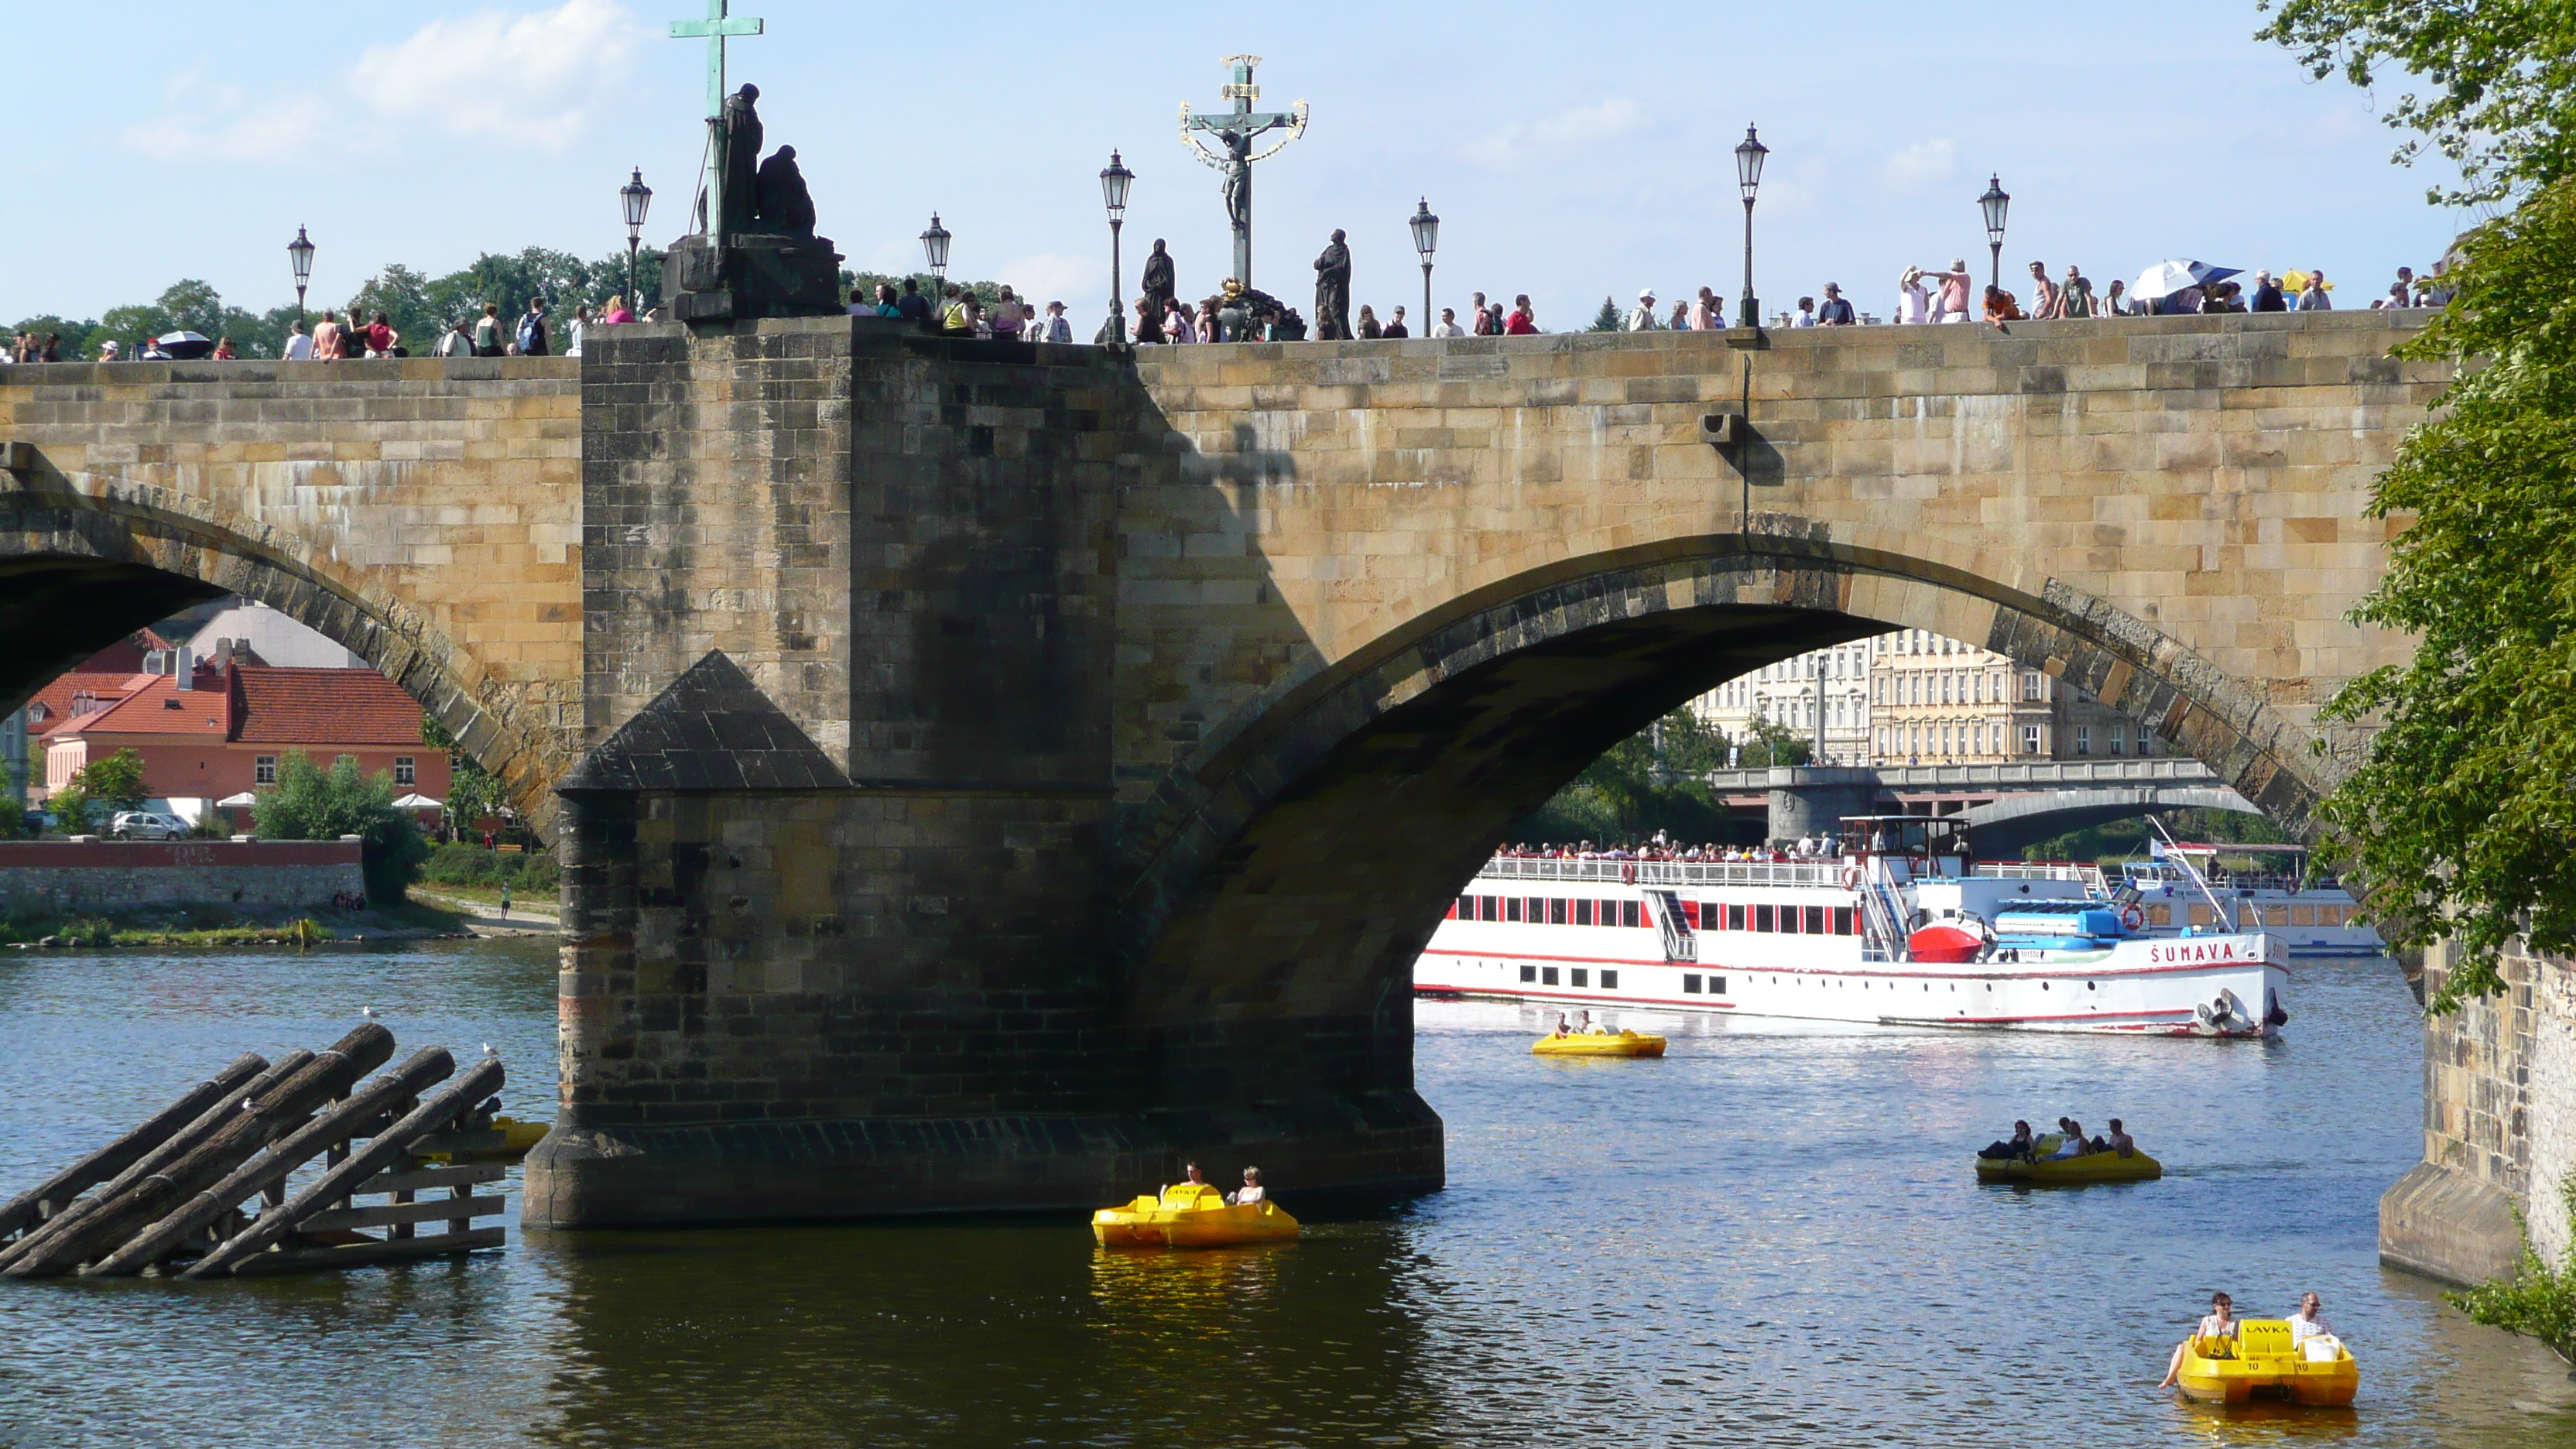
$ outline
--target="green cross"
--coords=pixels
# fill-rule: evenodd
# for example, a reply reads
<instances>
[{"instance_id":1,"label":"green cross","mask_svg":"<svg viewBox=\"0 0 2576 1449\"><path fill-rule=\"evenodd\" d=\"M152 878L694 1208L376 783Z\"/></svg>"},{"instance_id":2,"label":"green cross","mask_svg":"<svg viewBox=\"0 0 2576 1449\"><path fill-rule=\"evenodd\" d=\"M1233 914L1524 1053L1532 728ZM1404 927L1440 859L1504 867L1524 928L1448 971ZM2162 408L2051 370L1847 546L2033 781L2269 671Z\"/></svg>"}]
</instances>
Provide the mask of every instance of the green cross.
<instances>
[{"instance_id":1,"label":"green cross","mask_svg":"<svg viewBox=\"0 0 2576 1449\"><path fill-rule=\"evenodd\" d=\"M728 37L758 35L764 32L764 21L757 17L729 17L729 0L708 0L708 15L705 21L686 20L670 22L671 38L706 38L709 44L709 86L707 119L720 119L725 93L725 45Z\"/></svg>"}]
</instances>

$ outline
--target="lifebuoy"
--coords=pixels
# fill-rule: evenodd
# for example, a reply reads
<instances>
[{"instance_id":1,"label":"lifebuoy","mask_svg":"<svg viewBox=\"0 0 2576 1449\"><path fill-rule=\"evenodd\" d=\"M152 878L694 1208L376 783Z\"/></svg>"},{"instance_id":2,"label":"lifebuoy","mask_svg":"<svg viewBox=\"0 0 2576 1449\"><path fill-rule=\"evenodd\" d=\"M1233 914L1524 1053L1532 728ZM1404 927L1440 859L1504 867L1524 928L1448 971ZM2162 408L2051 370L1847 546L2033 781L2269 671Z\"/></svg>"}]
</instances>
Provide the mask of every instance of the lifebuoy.
<instances>
[{"instance_id":1,"label":"lifebuoy","mask_svg":"<svg viewBox=\"0 0 2576 1449\"><path fill-rule=\"evenodd\" d=\"M1841 882L1842 888L1848 891L1854 891L1858 889L1860 881L1860 869L1856 866L1846 866L1841 873Z\"/></svg>"},{"instance_id":2,"label":"lifebuoy","mask_svg":"<svg viewBox=\"0 0 2576 1449\"><path fill-rule=\"evenodd\" d=\"M1632 863L1624 863L1622 867L1622 883L1633 885L1637 878L1636 866Z\"/></svg>"},{"instance_id":3,"label":"lifebuoy","mask_svg":"<svg viewBox=\"0 0 2576 1449\"><path fill-rule=\"evenodd\" d=\"M2144 927L2146 916L2141 906L2132 902L2123 909L2121 918L2124 928L2134 931Z\"/></svg>"}]
</instances>

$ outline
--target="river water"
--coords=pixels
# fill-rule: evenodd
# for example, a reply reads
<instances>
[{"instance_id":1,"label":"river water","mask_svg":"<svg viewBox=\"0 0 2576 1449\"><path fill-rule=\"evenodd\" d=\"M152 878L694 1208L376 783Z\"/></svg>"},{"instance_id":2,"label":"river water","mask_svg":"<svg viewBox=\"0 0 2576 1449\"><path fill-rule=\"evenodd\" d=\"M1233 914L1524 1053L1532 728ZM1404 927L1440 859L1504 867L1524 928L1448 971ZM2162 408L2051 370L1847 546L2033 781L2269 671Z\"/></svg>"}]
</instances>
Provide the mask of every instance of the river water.
<instances>
[{"instance_id":1,"label":"river water","mask_svg":"<svg viewBox=\"0 0 2576 1449\"><path fill-rule=\"evenodd\" d=\"M2375 1265L2375 1199L2417 1156L2420 1047L2407 991L2384 961L2300 965L2287 1040L2277 1045L1933 1034L1631 1016L1675 1036L1663 1061L1556 1062L1528 1055L1535 1018L1503 1005L1422 1004L1418 1079L1449 1127L1449 1189L1380 1220L1317 1223L1292 1247L1197 1254L1108 1255L1076 1220L573 1235L517 1232L507 1252L456 1263L227 1283L0 1281L0 1445L975 1445L1994 1444L2018 1442L2563 1446L2576 1442L2576 1384L2545 1350L2463 1321L2429 1285ZM324 1045L375 1006L404 1044L495 1045L519 1073L504 1098L522 1116L552 1101L552 951L526 941L447 943L369 953L12 954L0 964L0 1197L76 1157L244 1050ZM2219 1286L2252 1315L2280 1315L2312 1287L2365 1365L2355 1411L2206 1410L2151 1388L2171 1344ZM1975 1185L1967 1154L2021 1116L2045 1122L2065 1111L2092 1125L2117 1114L2173 1171L2161 1182L2034 1193Z\"/></svg>"}]
</instances>

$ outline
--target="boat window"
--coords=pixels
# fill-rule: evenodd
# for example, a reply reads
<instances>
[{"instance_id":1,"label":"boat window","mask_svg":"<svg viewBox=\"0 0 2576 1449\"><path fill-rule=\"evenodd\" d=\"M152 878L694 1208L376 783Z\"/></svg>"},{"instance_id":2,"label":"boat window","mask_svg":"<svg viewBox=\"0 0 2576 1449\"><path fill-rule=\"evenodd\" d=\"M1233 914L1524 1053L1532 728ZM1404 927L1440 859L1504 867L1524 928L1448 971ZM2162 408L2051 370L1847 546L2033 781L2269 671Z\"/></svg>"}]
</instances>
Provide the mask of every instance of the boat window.
<instances>
[{"instance_id":1,"label":"boat window","mask_svg":"<svg viewBox=\"0 0 2576 1449\"><path fill-rule=\"evenodd\" d=\"M1552 986L1559 984L1559 969L1551 966L1542 969L1542 984Z\"/></svg>"},{"instance_id":2,"label":"boat window","mask_svg":"<svg viewBox=\"0 0 2576 1449\"><path fill-rule=\"evenodd\" d=\"M1571 985L1578 987L1584 987L1588 985L1588 970L1584 968L1571 968Z\"/></svg>"},{"instance_id":3,"label":"boat window","mask_svg":"<svg viewBox=\"0 0 2576 1449\"><path fill-rule=\"evenodd\" d=\"M1825 907L1819 906L1805 907L1805 922L1804 929L1807 934L1823 934L1825 929Z\"/></svg>"},{"instance_id":4,"label":"boat window","mask_svg":"<svg viewBox=\"0 0 2576 1449\"><path fill-rule=\"evenodd\" d=\"M1584 926L1593 925L1595 902L1588 897L1574 901L1574 924Z\"/></svg>"},{"instance_id":5,"label":"boat window","mask_svg":"<svg viewBox=\"0 0 2576 1449\"><path fill-rule=\"evenodd\" d=\"M1726 977L1717 975L1708 977L1708 990L1710 994L1723 995L1726 990Z\"/></svg>"},{"instance_id":6,"label":"boat window","mask_svg":"<svg viewBox=\"0 0 2576 1449\"><path fill-rule=\"evenodd\" d=\"M1522 964L1519 969L1519 978L1521 982L1528 983L1536 980L1537 968L1530 964Z\"/></svg>"},{"instance_id":7,"label":"boat window","mask_svg":"<svg viewBox=\"0 0 2576 1449\"><path fill-rule=\"evenodd\" d=\"M1855 909L1850 907L1835 907L1833 911L1833 934L1841 936L1850 936L1855 934Z\"/></svg>"},{"instance_id":8,"label":"boat window","mask_svg":"<svg viewBox=\"0 0 2576 1449\"><path fill-rule=\"evenodd\" d=\"M1770 904L1758 904L1755 909L1756 921L1754 929L1758 932L1773 932L1777 930L1776 915L1776 907Z\"/></svg>"},{"instance_id":9,"label":"boat window","mask_svg":"<svg viewBox=\"0 0 2576 1449\"><path fill-rule=\"evenodd\" d=\"M1510 922L1518 922L1522 920L1522 899L1518 897L1504 897L1505 919Z\"/></svg>"},{"instance_id":10,"label":"boat window","mask_svg":"<svg viewBox=\"0 0 2576 1449\"><path fill-rule=\"evenodd\" d=\"M1631 899L1620 902L1620 922L1622 926L1634 928L1640 925L1640 915L1639 902Z\"/></svg>"},{"instance_id":11,"label":"boat window","mask_svg":"<svg viewBox=\"0 0 2576 1449\"><path fill-rule=\"evenodd\" d=\"M1475 899L1471 896L1461 896L1450 912L1450 918L1471 920L1475 918Z\"/></svg>"},{"instance_id":12,"label":"boat window","mask_svg":"<svg viewBox=\"0 0 2576 1449\"><path fill-rule=\"evenodd\" d=\"M1548 923L1561 925L1567 923L1568 917L1567 909L1568 903L1565 898L1549 898L1547 907Z\"/></svg>"},{"instance_id":13,"label":"boat window","mask_svg":"<svg viewBox=\"0 0 2576 1449\"><path fill-rule=\"evenodd\" d=\"M1740 904L1726 906L1727 929L1735 931L1746 931L1746 907Z\"/></svg>"},{"instance_id":14,"label":"boat window","mask_svg":"<svg viewBox=\"0 0 2576 1449\"><path fill-rule=\"evenodd\" d=\"M1604 990L1616 989L1619 983L1617 970L1605 969L1601 973L1600 985Z\"/></svg>"},{"instance_id":15,"label":"boat window","mask_svg":"<svg viewBox=\"0 0 2576 1449\"><path fill-rule=\"evenodd\" d=\"M1524 918L1528 923L1536 924L1546 922L1546 910L1544 898L1532 897L1526 899Z\"/></svg>"},{"instance_id":16,"label":"boat window","mask_svg":"<svg viewBox=\"0 0 2576 1449\"><path fill-rule=\"evenodd\" d=\"M1685 994L1699 994L1701 990L1702 978L1698 973L1683 973L1683 990Z\"/></svg>"}]
</instances>

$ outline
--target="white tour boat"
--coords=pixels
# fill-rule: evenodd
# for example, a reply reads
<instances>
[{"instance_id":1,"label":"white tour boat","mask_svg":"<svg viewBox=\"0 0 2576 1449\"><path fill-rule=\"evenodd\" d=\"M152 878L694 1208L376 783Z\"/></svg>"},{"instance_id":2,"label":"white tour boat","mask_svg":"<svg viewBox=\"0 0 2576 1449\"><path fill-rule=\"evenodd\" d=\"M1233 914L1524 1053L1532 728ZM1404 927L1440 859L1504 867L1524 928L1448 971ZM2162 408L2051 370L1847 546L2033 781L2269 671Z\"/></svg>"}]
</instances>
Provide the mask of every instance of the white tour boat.
<instances>
[{"instance_id":1,"label":"white tour boat","mask_svg":"<svg viewBox=\"0 0 2576 1449\"><path fill-rule=\"evenodd\" d=\"M2142 906L2150 932L2161 934L2182 929L2260 931L2282 938L2291 956L2371 956L2385 953L2386 943L2373 927L2356 919L2363 912L2353 897L2331 878L2307 879L2307 846L2159 842L2157 858L2106 863L2110 889ZM2231 872L2216 867L2220 852L2277 860L2277 867L2256 872Z\"/></svg>"},{"instance_id":2,"label":"white tour boat","mask_svg":"<svg viewBox=\"0 0 2576 1449\"><path fill-rule=\"evenodd\" d=\"M1629 1007L1916 1026L2223 1036L2272 1036L2283 1021L2286 946L2261 930L2146 933L2143 909L2107 900L2090 868L1970 861L1954 821L1906 815L1852 820L1853 838L1870 843L1832 859L1769 863L1495 857L1461 893L1414 967L1417 993L1588 1007Z\"/></svg>"}]
</instances>

